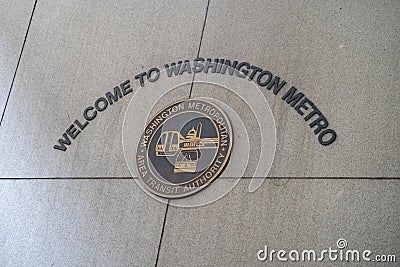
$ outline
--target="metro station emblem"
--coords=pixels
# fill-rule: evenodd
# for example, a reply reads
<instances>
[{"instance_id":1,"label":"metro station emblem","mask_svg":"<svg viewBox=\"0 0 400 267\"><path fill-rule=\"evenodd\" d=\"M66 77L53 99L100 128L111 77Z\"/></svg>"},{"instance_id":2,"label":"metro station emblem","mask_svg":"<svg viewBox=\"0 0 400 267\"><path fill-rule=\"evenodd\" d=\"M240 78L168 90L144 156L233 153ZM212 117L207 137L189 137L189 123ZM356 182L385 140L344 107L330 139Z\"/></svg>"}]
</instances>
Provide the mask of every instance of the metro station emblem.
<instances>
[{"instance_id":1,"label":"metro station emblem","mask_svg":"<svg viewBox=\"0 0 400 267\"><path fill-rule=\"evenodd\" d=\"M178 198L193 194L205 188L218 177L228 162L232 146L232 129L229 119L221 108L210 102L203 99L186 99L174 103L164 108L155 115L147 124L138 144L136 156L136 165L140 180L146 189L156 195L167 198Z\"/></svg>"}]
</instances>

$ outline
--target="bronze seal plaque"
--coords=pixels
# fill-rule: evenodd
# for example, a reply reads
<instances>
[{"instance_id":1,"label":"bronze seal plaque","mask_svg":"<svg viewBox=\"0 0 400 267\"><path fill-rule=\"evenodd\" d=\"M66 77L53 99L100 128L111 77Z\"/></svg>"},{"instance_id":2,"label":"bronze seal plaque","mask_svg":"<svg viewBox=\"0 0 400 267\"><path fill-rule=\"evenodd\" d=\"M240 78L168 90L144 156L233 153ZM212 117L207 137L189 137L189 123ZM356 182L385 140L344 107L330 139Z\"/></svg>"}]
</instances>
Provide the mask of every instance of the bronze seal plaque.
<instances>
[{"instance_id":1,"label":"bronze seal plaque","mask_svg":"<svg viewBox=\"0 0 400 267\"><path fill-rule=\"evenodd\" d=\"M158 196L169 198L178 198L191 195L198 192L206 187L218 177L228 162L232 146L233 138L231 125L228 117L221 108L207 100L201 99L184 99L171 104L161 110L152 118L148 122L139 140L136 155L136 166L138 171L139 179L147 190Z\"/></svg>"}]
</instances>

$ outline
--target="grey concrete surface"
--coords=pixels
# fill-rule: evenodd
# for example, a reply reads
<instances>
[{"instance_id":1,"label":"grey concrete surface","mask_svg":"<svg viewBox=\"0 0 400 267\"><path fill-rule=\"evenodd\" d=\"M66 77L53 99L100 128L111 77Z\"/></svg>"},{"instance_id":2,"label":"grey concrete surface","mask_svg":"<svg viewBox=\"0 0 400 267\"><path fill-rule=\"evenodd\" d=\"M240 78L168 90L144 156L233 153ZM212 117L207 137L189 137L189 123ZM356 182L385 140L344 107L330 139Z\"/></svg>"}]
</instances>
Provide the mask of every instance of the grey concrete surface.
<instances>
[{"instance_id":1,"label":"grey concrete surface","mask_svg":"<svg viewBox=\"0 0 400 267\"><path fill-rule=\"evenodd\" d=\"M400 5L398 1L333 1L329 3L314 1L210 1L204 31L203 26L207 0L184 3L173 1L102 1L94 2L47 0L38 2L10 98L0 130L0 178L56 178L41 180L0 180L0 266L153 266L157 261L157 266L291 266L295 264L258 262L255 254L266 245L272 249L324 249L335 246L338 238L346 238L351 249L369 249L381 254L396 254L398 262L400 256L399 229L400 151L399 126L399 47ZM248 193L250 179L242 179L232 192L212 204L197 208L168 207L150 197L137 186L134 180L111 178L130 176L122 151L121 132L125 111L133 94L126 96L97 116L63 153L52 148L74 119L81 119L83 110L118 84L129 78L135 93L138 85L133 76L152 67L184 59L195 59L201 37L200 56L245 61L270 71L288 82L283 92L293 85L313 101L328 119L339 138L332 146L322 147L303 118L277 96L262 89L274 113L277 129L277 145L276 156L269 176L294 179L267 179L255 193ZM0 43L9 47L4 51L6 69L0 67L0 87L10 81L22 43L33 2L19 2L12 6L4 2L0 4L0 26ZM194 84L192 97L213 97L230 105L246 124L248 132L252 134L250 160L245 176L250 176L254 170L260 145L256 121L243 102L217 87ZM185 85L165 96L153 109L152 113L174 100L187 97L189 86ZM237 158L244 146L234 146L236 159L226 170L230 174L240 172ZM142 106L138 106L138 117L151 110L144 98ZM355 264L325 262L324 266L351 266ZM332 179L328 177L369 178L395 178L391 179ZM204 190L222 190L216 182ZM5 97L0 91L0 109ZM15 19L15 23L9 25L9 18ZM82 177L105 178L91 180ZM221 177L229 185L228 177Z\"/></svg>"},{"instance_id":2,"label":"grey concrete surface","mask_svg":"<svg viewBox=\"0 0 400 267\"><path fill-rule=\"evenodd\" d=\"M0 4L0 76L0 111L2 114L9 91L22 47L34 3L34 0L17 0L15 1L2 1Z\"/></svg>"},{"instance_id":3,"label":"grey concrete surface","mask_svg":"<svg viewBox=\"0 0 400 267\"><path fill-rule=\"evenodd\" d=\"M272 93L262 89L273 110L277 127L277 148L276 157L270 173L270 177L314 176L339 177L400 177L400 141L396 137L399 108L396 89L399 85L398 44L398 3L371 4L338 2L321 5L314 3L273 3L263 6L255 2L233 3L211 0L203 37L200 56L244 60L269 70L288 82L283 92L293 85L306 94L326 116L338 135L337 141L329 147L321 146L307 123L286 103ZM29 36L0 134L0 155L7 159L0 163L1 177L22 177L129 176L123 157L121 142L116 136L121 136L122 121L130 95L98 116L73 143L65 153L54 150L53 146L75 119L81 119L83 109L116 85L129 78L133 87L138 84L133 77L142 71L181 59L193 59L196 55L206 7L205 1L183 6L176 3L146 3L138 9L136 3L126 3L123 8L111 7L104 3L80 4L59 2L39 2ZM122 22L113 18L116 12L127 19ZM214 92L215 97L223 99L223 93ZM237 22L250 18L249 24ZM194 88L193 96L202 94ZM24 153L24 161L18 160ZM233 15L227 16L227 9ZM152 16L158 11L160 16ZM185 23L189 17L191 24ZM376 27L371 25L378 21Z\"/></svg>"},{"instance_id":4,"label":"grey concrete surface","mask_svg":"<svg viewBox=\"0 0 400 267\"><path fill-rule=\"evenodd\" d=\"M262 89L273 110L277 127L277 152L270 176L275 177L317 176L344 177L400 177L400 140L398 136L399 115L400 111L398 90L400 86L399 49L400 2L386 1L377 2L359 1L334 1L323 3L316 1L274 1L262 4L258 1L222 1L210 2L200 53L200 57L218 58L245 61L267 70L287 81L287 86L294 86L304 93L322 111L338 134L337 142L327 147L321 146L305 121L295 110L281 100L282 94L274 96L272 92Z\"/></svg>"},{"instance_id":5,"label":"grey concrete surface","mask_svg":"<svg viewBox=\"0 0 400 267\"><path fill-rule=\"evenodd\" d=\"M166 205L156 201L138 188L133 180L26 180L8 181L2 180L0 184L0 265L5 266L151 266L155 264Z\"/></svg>"},{"instance_id":6,"label":"grey concrete surface","mask_svg":"<svg viewBox=\"0 0 400 267\"><path fill-rule=\"evenodd\" d=\"M205 207L188 209L169 207L161 248L158 266L322 266L318 263L290 262L286 263L278 262L262 262L257 260L257 252L267 246L271 249L299 250L312 249L319 251L331 247L336 249L336 241L342 237L347 241L349 249L370 250L377 254L400 254L399 231L400 214L398 209L400 184L398 180L304 180L270 179L256 193L247 193L249 179L242 179L236 188L221 200ZM323 266L366 266L365 262L357 264L325 261ZM385 263L381 265L397 266Z\"/></svg>"},{"instance_id":7,"label":"grey concrete surface","mask_svg":"<svg viewBox=\"0 0 400 267\"><path fill-rule=\"evenodd\" d=\"M196 57L207 3L206 1L194 1L184 4L173 1L123 1L116 5L111 2L51 1L39 1L32 22L31 27L10 100L0 131L0 158L7 159L0 162L1 177L85 177L130 176L122 154L121 132L125 109L129 102L131 94L121 99L119 103L109 107L87 126L65 153L52 149L57 141L75 119L82 119L83 110L97 99L126 79L130 79L132 88L137 89L139 84L134 76L155 66L160 66L180 59Z\"/></svg>"}]
</instances>

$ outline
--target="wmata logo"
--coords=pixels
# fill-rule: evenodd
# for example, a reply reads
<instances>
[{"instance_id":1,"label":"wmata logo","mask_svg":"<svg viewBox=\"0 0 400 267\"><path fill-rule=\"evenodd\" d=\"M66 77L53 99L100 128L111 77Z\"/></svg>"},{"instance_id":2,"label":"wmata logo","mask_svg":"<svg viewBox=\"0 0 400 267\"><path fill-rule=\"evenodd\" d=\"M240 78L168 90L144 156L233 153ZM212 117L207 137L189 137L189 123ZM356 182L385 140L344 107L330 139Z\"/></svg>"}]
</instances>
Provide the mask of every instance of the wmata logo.
<instances>
[{"instance_id":1,"label":"wmata logo","mask_svg":"<svg viewBox=\"0 0 400 267\"><path fill-rule=\"evenodd\" d=\"M201 99L185 99L171 104L161 110L152 118L148 122L139 140L136 153L136 168L141 182L145 188L155 195L166 198L178 198L194 194L205 188L218 177L228 162L233 142L232 128L229 119L223 110L212 102Z\"/></svg>"}]
</instances>

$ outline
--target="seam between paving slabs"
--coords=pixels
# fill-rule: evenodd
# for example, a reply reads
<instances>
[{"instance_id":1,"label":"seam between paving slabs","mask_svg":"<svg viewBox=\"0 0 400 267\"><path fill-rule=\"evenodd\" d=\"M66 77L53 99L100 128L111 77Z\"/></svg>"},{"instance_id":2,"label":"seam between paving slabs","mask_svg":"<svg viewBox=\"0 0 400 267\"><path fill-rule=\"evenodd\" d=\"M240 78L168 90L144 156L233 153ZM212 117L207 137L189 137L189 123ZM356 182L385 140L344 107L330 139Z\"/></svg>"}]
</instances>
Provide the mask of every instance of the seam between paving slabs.
<instances>
[{"instance_id":1,"label":"seam between paving slabs","mask_svg":"<svg viewBox=\"0 0 400 267\"><path fill-rule=\"evenodd\" d=\"M1 117L0 122L0 128L5 114L5 113L9 100L14 82L16 77L17 69L18 71L19 66L22 56L27 38L30 28L34 12L36 7L37 1L38 0L35 0L33 8L31 14L27 29L25 35L23 43L19 56L16 67L14 72L13 77L8 93Z\"/></svg>"},{"instance_id":2,"label":"seam between paving slabs","mask_svg":"<svg viewBox=\"0 0 400 267\"><path fill-rule=\"evenodd\" d=\"M245 179L264 179L268 180L273 179L279 179L302 180L325 180L323 179L330 180L328 179L335 180L400 180L400 177L341 177L332 177L328 176L314 177L307 177L303 176L295 177L250 177L252 176L246 177L238 177L240 176L235 177L220 177L217 179L238 179L236 178ZM0 181L5 180L122 180L139 179L136 177L126 176L128 177L30 177L8 178L9 177L0 178Z\"/></svg>"},{"instance_id":3,"label":"seam between paving slabs","mask_svg":"<svg viewBox=\"0 0 400 267\"><path fill-rule=\"evenodd\" d=\"M161 247L164 234L167 217L169 206L169 202L168 200L164 218L163 225L158 248L156 260L155 265L155 267L157 267L161 250ZM208 0L207 3L206 10L203 23L202 28L199 45L197 53L197 57L199 57L203 37L209 9L210 0ZM189 98L191 98L194 81L195 77L195 73L193 73L192 80L189 93Z\"/></svg>"},{"instance_id":4,"label":"seam between paving slabs","mask_svg":"<svg viewBox=\"0 0 400 267\"><path fill-rule=\"evenodd\" d=\"M204 33L206 23L207 19L208 13L209 8L210 0L208 0L206 9L205 18L204 18L202 30L200 40L197 54L197 58L199 57L200 53L201 46ZM189 98L191 98L192 92L194 81L194 80L196 73L193 73L193 75L190 89L189 94Z\"/></svg>"}]
</instances>

